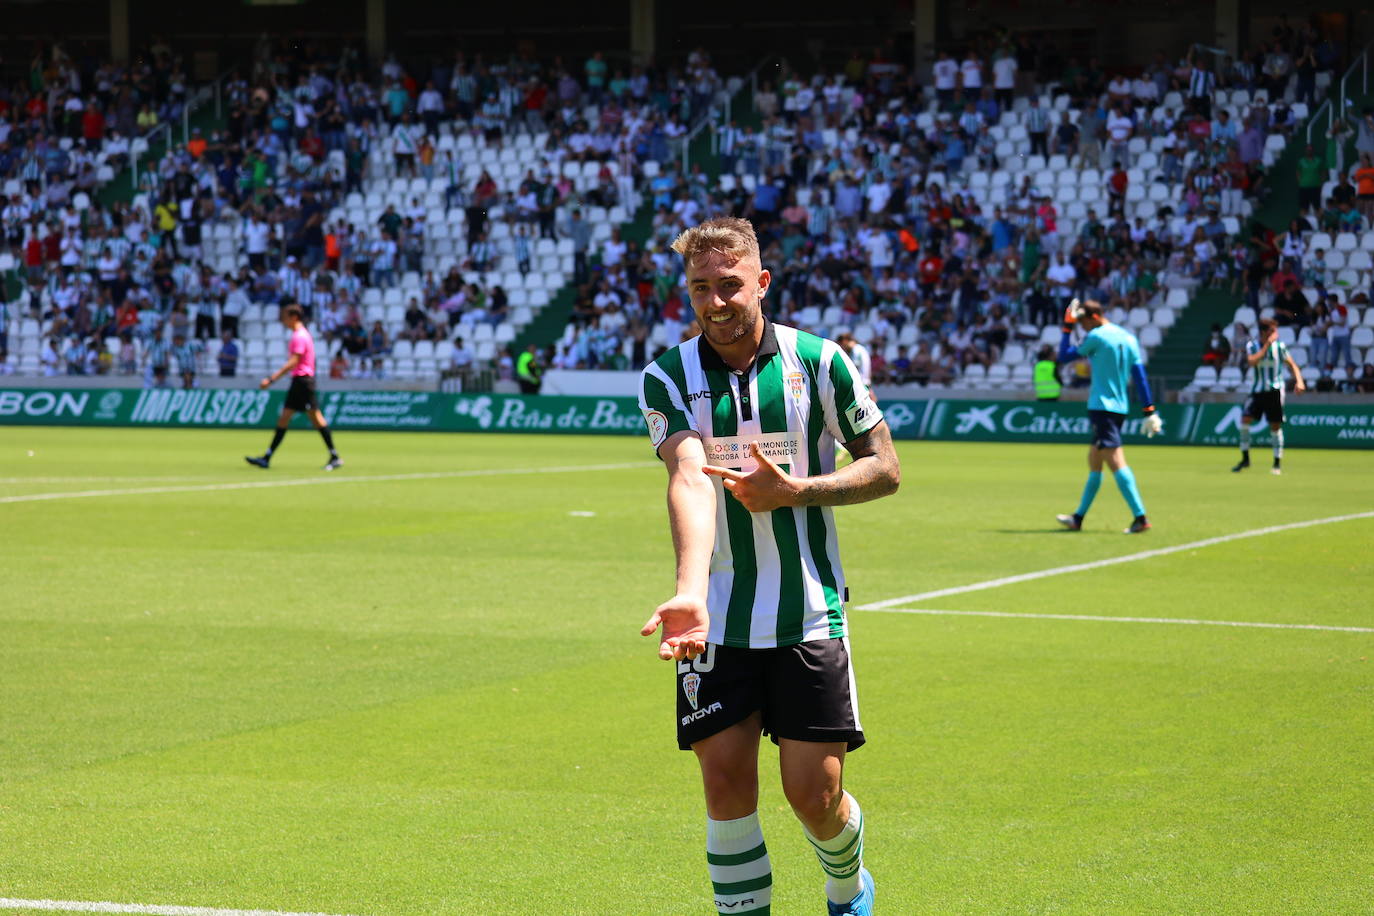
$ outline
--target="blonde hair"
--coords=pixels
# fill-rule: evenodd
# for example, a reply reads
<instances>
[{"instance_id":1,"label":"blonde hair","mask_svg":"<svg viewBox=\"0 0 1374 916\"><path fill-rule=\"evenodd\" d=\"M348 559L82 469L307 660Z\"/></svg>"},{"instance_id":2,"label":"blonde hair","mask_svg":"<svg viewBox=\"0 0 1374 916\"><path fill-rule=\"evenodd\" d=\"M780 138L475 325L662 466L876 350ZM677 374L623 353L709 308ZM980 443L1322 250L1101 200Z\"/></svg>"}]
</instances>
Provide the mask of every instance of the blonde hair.
<instances>
[{"instance_id":1,"label":"blonde hair","mask_svg":"<svg viewBox=\"0 0 1374 916\"><path fill-rule=\"evenodd\" d=\"M682 256L688 267L699 257L716 252L736 261L752 256L759 260L760 250L754 228L748 220L730 217L724 217L706 221L681 233L670 247Z\"/></svg>"}]
</instances>

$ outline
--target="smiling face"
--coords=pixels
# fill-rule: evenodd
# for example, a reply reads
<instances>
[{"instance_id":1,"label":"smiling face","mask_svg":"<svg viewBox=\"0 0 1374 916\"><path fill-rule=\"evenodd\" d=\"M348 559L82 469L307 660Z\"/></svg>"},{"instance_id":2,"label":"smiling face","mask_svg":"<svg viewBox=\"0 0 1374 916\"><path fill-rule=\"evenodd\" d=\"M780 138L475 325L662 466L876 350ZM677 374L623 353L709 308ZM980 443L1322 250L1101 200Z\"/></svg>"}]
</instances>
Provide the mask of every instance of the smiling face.
<instances>
[{"instance_id":1,"label":"smiling face","mask_svg":"<svg viewBox=\"0 0 1374 916\"><path fill-rule=\"evenodd\" d=\"M737 258L719 251L707 251L688 261L686 272L691 303L708 342L718 350L750 351L758 345L762 337L761 302L771 282L771 273L761 268L758 256L750 254Z\"/></svg>"}]
</instances>

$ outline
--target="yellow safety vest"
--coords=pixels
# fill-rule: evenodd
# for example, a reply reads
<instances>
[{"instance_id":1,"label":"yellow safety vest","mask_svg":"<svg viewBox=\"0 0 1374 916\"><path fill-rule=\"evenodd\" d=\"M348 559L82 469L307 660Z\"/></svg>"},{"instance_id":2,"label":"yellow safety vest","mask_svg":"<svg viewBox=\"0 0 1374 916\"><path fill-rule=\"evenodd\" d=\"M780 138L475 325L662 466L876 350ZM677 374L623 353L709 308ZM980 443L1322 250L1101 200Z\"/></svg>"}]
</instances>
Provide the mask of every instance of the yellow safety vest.
<instances>
[{"instance_id":1,"label":"yellow safety vest","mask_svg":"<svg viewBox=\"0 0 1374 916\"><path fill-rule=\"evenodd\" d=\"M1035 364L1033 372L1033 381L1037 400L1053 400L1059 397L1061 390L1061 386L1055 375L1056 363L1051 360L1042 360Z\"/></svg>"}]
</instances>

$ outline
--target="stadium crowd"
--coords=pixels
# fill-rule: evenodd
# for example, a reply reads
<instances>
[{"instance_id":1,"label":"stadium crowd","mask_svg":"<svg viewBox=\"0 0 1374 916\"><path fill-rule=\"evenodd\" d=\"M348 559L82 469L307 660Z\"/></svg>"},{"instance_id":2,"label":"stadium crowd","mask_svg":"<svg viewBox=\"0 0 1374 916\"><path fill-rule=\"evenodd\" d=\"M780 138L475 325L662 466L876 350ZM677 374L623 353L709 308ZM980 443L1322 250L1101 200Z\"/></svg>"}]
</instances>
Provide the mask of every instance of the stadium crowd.
<instances>
[{"instance_id":1,"label":"stadium crowd","mask_svg":"<svg viewBox=\"0 0 1374 916\"><path fill-rule=\"evenodd\" d=\"M261 45L250 72L225 83L226 128L178 145L146 173L133 203L104 203L49 175L20 173L9 182L17 193L3 213L16 295L0 321L40 320L45 338L36 358L45 374L128 370L137 363L157 382L179 356L203 362L202 342L236 338L245 315L263 318L287 300L303 305L326 340L343 351L349 374L379 373L395 342L443 341L456 327L507 324L512 300L499 278L528 274L545 241L567 240L557 251L575 277L587 273L586 251L599 230L587 217L631 208L641 164L668 158L670 145L712 102L721 82L704 52L692 52L681 69L613 69L598 52L575 69L561 61L487 60L462 55L417 77L389 58L376 73L367 73L349 51L328 59L311 45ZM365 293L399 287L412 294L369 321L364 317ZM473 152L484 155L519 150L523 171L472 169ZM457 259L433 259L431 237L445 237L458 226ZM380 183L391 191L382 213L362 209L362 195ZM237 371L235 363L220 359L223 371ZM394 193L399 180L410 193Z\"/></svg>"},{"instance_id":2,"label":"stadium crowd","mask_svg":"<svg viewBox=\"0 0 1374 916\"><path fill-rule=\"evenodd\" d=\"M400 350L430 356L430 368L462 373L483 362L510 374L509 341L548 295L531 299L520 280L543 263L566 267L577 293L569 330L541 361L560 368L633 368L692 330L678 263L667 247L679 230L713 214L738 214L754 220L774 275L776 317L826 334L851 330L874 351L875 380L930 383L982 379L1001 362L1028 372L1029 355L1071 297L1094 291L1151 346L1195 287L1220 286L1243 296L1257 313L1285 288L1274 276L1295 273L1326 296L1325 249L1294 260L1292 231L1278 239L1244 220L1269 190L1269 168L1335 64L1336 47L1313 31L1279 31L1253 56L1219 64L1202 49L1125 74L1108 74L1096 60L1065 59L1025 35L990 36L959 55L940 54L927 81L881 56L855 56L841 69L762 82L753 100L759 123L717 123L720 176L677 168L674 143L711 110L726 82L698 50L677 69L615 68L598 53L580 63L464 55L413 74L392 58L370 73L354 52L263 41L250 68L226 81L227 126L176 147L151 170L134 202L104 204L75 180L90 169L34 174L11 162L3 220L19 294L0 313L0 332L27 318L43 322L43 344L33 359L42 373L139 372L155 383L213 365L231 375L245 356L240 323L259 329L281 302L301 303L333 353L332 375L383 376ZM170 118L187 94L180 67L169 54L149 53L151 64L124 72L98 66L94 104L125 117L130 100ZM1367 229L1364 199L1343 181L1320 193L1329 173L1340 173L1342 127L1333 126L1325 157L1304 156L1297 179L1306 192L1299 218L1339 232ZM27 145L72 125L47 106L42 125L10 108L0 128ZM632 211L641 193L652 200L652 229L643 245L603 225ZM473 152L503 156L523 143L516 171L474 166ZM74 79L56 51L50 78L70 88Z\"/></svg>"},{"instance_id":3,"label":"stadium crowd","mask_svg":"<svg viewBox=\"0 0 1374 916\"><path fill-rule=\"evenodd\" d=\"M674 234L704 216L731 214L754 219L774 274L773 306L780 319L832 335L851 328L874 350L874 377L885 382L943 382L995 364L1007 354L1027 370L1034 346L1074 295L1104 295L1116 320L1167 329L1174 317L1147 306L1186 303L1188 291L1218 286L1266 303L1276 265L1261 244L1265 231L1243 221L1267 195L1268 168L1303 118L1319 82L1328 80L1337 55L1333 43L1308 31L1277 34L1261 53L1214 68L1210 56L1198 50L1171 64L1161 55L1134 77L1106 74L1097 61L1061 60L1026 36L1005 36L957 57L942 53L927 84L880 57L852 60L838 73L787 74L777 86L765 83L755 99L760 125L724 124L719 134L722 176L717 184L697 169L686 176L669 170L653 182L654 231L645 251L630 247L626 269L583 291L573 331L552 360L562 366L635 366L682 333L688 315L676 286L677 263L665 253ZM1288 48L1302 66L1280 69L1272 55Z\"/></svg>"}]
</instances>

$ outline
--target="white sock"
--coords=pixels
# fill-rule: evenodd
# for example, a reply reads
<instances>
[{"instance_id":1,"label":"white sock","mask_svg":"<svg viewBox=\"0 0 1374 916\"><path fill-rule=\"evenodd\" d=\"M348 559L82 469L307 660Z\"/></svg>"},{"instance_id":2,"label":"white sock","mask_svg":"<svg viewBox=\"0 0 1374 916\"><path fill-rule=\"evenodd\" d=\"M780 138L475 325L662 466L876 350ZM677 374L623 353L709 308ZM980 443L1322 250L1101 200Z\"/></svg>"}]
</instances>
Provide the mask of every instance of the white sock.
<instances>
[{"instance_id":1,"label":"white sock","mask_svg":"<svg viewBox=\"0 0 1374 916\"><path fill-rule=\"evenodd\" d=\"M1238 428L1240 448L1244 451L1248 452L1250 447L1251 439L1251 432L1248 424L1242 420L1238 422Z\"/></svg>"},{"instance_id":2,"label":"white sock","mask_svg":"<svg viewBox=\"0 0 1374 916\"><path fill-rule=\"evenodd\" d=\"M759 912L766 912L770 908L772 879L770 862L756 811L742 818L727 820L707 819L707 861L717 909L721 914Z\"/></svg>"},{"instance_id":3,"label":"white sock","mask_svg":"<svg viewBox=\"0 0 1374 916\"><path fill-rule=\"evenodd\" d=\"M822 868L827 875L826 894L830 901L839 904L848 903L862 891L861 875L863 846L863 814L857 802L847 791L845 795L849 803L849 815L844 828L834 837L823 841L816 838L803 826L804 833L815 849Z\"/></svg>"},{"instance_id":4,"label":"white sock","mask_svg":"<svg viewBox=\"0 0 1374 916\"><path fill-rule=\"evenodd\" d=\"M1284 442L1284 433L1281 428L1273 433L1273 455L1276 460L1283 458Z\"/></svg>"}]
</instances>

